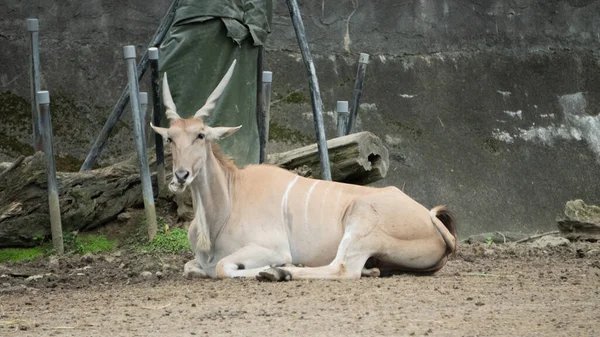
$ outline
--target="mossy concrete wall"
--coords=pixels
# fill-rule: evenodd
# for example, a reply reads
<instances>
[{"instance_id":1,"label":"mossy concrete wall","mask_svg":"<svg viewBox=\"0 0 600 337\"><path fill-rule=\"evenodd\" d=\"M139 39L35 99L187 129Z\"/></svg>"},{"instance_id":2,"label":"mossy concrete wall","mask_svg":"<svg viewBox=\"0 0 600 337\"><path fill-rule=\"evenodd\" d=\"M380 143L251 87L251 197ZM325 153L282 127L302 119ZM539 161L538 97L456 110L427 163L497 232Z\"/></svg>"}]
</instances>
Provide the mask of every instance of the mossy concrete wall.
<instances>
[{"instance_id":1,"label":"mossy concrete wall","mask_svg":"<svg viewBox=\"0 0 600 337\"><path fill-rule=\"evenodd\" d=\"M335 137L335 100L351 100L359 52L370 53L357 129L370 131L382 138L390 150L391 166L386 179L374 185L394 184L428 207L444 203L457 213L461 236L477 232L514 230L530 232L555 229L555 216L561 213L567 200L580 198L589 203L600 203L597 179L600 174L600 37L600 1L468 1L450 0L392 1L339 1L301 1L301 7L310 45L315 59L326 113L325 120L328 137ZM0 126L0 160L7 160L26 150L29 139L29 99L25 18L32 16L40 17L43 86L64 103L52 115L57 126L57 151L72 166L83 159L126 82L121 46L131 44L144 49L169 4L164 1L91 1L84 4L38 1L21 3L13 0L0 4L0 39L5 47L0 55L0 100L9 102L8 108L0 106L1 119L10 121ZM274 0L273 31L268 41L266 68L274 72L270 151L284 150L315 141L306 75L285 1ZM103 164L133 151L133 137L127 111L101 159Z\"/></svg>"}]
</instances>

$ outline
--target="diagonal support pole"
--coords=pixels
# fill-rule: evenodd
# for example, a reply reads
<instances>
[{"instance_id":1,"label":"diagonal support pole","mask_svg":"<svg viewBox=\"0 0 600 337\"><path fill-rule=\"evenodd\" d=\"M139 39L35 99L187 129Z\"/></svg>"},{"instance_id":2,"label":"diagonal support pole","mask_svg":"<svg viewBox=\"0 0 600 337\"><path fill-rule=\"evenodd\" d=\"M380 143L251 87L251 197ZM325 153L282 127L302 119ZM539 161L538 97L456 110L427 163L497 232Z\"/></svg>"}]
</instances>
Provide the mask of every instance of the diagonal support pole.
<instances>
[{"instance_id":1,"label":"diagonal support pole","mask_svg":"<svg viewBox=\"0 0 600 337\"><path fill-rule=\"evenodd\" d=\"M111 114L107 120L100 133L93 145L80 170L82 172L91 169L105 146L112 130L122 115L130 99L128 84L123 90L121 95ZM177 7L179 0L174 0L151 41L141 58L137 66L137 71L138 81L142 78L150 63L148 56L148 48L154 47L158 45L162 42L174 20L175 16L175 11Z\"/></svg>"},{"instance_id":2,"label":"diagonal support pole","mask_svg":"<svg viewBox=\"0 0 600 337\"><path fill-rule=\"evenodd\" d=\"M331 172L327 145L327 141L324 129L323 114L322 109L323 109L316 70L309 48L303 23L298 5L296 0L287 0L288 7L305 66L308 72L312 106L313 110L313 116L317 139L317 144L320 160L321 175L322 179L332 181Z\"/></svg>"}]
</instances>

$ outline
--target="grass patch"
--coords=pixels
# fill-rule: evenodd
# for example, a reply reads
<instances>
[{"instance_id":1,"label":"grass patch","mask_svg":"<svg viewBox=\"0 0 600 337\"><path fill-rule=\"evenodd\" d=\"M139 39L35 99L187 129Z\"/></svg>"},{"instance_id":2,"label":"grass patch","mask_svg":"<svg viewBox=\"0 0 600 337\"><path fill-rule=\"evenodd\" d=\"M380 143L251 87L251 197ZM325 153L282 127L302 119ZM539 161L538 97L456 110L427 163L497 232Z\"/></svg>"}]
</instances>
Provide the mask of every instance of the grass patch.
<instances>
[{"instance_id":1,"label":"grass patch","mask_svg":"<svg viewBox=\"0 0 600 337\"><path fill-rule=\"evenodd\" d=\"M109 240L104 236L96 235L77 235L75 241L75 246L73 252L80 254L95 253L112 250L115 247L116 243Z\"/></svg>"},{"instance_id":2,"label":"grass patch","mask_svg":"<svg viewBox=\"0 0 600 337\"><path fill-rule=\"evenodd\" d=\"M179 228L170 228L164 219L158 216L157 221L158 230L156 235L152 241L148 242L147 233L147 224L145 218L132 237L129 237L128 244L133 247L133 250L138 253L183 253L188 252L191 250L188 239L188 234L186 230Z\"/></svg>"},{"instance_id":3,"label":"grass patch","mask_svg":"<svg viewBox=\"0 0 600 337\"><path fill-rule=\"evenodd\" d=\"M0 263L11 262L15 262L28 261L36 259L44 256L46 252L44 248L40 247L35 247L31 248L8 248L0 249Z\"/></svg>"}]
</instances>

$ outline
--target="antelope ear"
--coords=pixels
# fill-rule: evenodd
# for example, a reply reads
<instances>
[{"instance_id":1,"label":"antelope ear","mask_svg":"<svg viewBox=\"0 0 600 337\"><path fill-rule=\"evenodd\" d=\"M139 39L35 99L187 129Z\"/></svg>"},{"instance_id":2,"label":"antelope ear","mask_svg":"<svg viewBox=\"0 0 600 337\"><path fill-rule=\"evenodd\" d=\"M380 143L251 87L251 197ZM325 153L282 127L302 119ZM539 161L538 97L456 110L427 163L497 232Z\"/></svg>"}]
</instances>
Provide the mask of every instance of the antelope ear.
<instances>
[{"instance_id":1,"label":"antelope ear","mask_svg":"<svg viewBox=\"0 0 600 337\"><path fill-rule=\"evenodd\" d=\"M228 136L233 134L239 130L242 126L241 124L240 126L234 127L206 127L206 135L207 139L211 140L215 140L227 137Z\"/></svg>"},{"instance_id":2,"label":"antelope ear","mask_svg":"<svg viewBox=\"0 0 600 337\"><path fill-rule=\"evenodd\" d=\"M168 133L168 129L166 128L159 127L155 127L151 122L150 125L154 131L158 134L159 134L165 139L169 138Z\"/></svg>"}]
</instances>

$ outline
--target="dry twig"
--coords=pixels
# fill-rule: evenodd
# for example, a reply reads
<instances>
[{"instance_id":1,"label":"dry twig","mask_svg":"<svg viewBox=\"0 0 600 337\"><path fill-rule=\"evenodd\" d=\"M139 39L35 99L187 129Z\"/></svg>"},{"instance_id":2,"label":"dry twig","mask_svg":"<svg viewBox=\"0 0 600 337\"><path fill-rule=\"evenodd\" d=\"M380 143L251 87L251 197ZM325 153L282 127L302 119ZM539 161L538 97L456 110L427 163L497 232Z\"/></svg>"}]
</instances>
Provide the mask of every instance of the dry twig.
<instances>
[{"instance_id":1,"label":"dry twig","mask_svg":"<svg viewBox=\"0 0 600 337\"><path fill-rule=\"evenodd\" d=\"M530 240L546 236L551 235L558 234L561 232L557 230L558 231L553 231L535 235L516 241L516 243L521 243L526 242Z\"/></svg>"}]
</instances>

